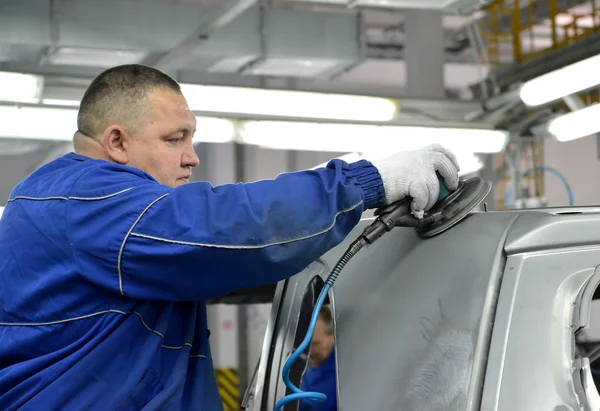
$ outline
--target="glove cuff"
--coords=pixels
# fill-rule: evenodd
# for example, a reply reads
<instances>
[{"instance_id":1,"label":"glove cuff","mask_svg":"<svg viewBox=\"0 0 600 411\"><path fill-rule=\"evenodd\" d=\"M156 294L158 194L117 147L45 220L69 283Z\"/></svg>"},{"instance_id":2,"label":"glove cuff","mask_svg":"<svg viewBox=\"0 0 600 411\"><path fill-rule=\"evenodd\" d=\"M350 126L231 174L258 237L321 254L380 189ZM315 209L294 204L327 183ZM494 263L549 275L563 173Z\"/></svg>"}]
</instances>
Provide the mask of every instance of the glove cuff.
<instances>
[{"instance_id":1,"label":"glove cuff","mask_svg":"<svg viewBox=\"0 0 600 411\"><path fill-rule=\"evenodd\" d=\"M401 164L403 159L398 155L375 160L374 160L372 164L378 171L381 177L385 195L384 204L390 204L403 197L402 193L407 191L408 183L406 174L398 169L398 164Z\"/></svg>"},{"instance_id":2,"label":"glove cuff","mask_svg":"<svg viewBox=\"0 0 600 411\"><path fill-rule=\"evenodd\" d=\"M359 160L359 161L348 164L343 167L344 173L348 180L362 190L365 204L365 209L377 208L383 205L385 201L385 192L382 178L378 170L368 160Z\"/></svg>"}]
</instances>

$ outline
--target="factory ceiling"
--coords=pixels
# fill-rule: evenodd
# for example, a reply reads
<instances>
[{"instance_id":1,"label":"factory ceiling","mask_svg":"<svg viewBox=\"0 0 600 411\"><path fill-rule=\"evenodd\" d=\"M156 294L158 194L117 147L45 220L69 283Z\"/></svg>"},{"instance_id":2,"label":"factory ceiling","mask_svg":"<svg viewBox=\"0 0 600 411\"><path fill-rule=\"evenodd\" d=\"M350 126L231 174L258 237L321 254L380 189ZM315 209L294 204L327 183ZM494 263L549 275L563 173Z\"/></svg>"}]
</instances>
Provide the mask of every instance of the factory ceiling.
<instances>
[{"instance_id":1,"label":"factory ceiling","mask_svg":"<svg viewBox=\"0 0 600 411\"><path fill-rule=\"evenodd\" d=\"M490 69L478 41L482 34L477 29L489 14L482 7L507 2L475 0L269 0L1 0L0 5L0 70L40 74L45 77L42 98L58 100L78 100L92 77L109 66L134 62L154 65L186 83L298 89L402 97L406 83L404 18L408 9L441 10L444 30L445 87L450 98L481 96L481 84L492 90L494 84L487 79ZM534 17L535 32L530 37L535 47L548 41L546 11L540 6L528 6L528 1L522 1L521 19ZM504 90L519 80L510 45L503 45L497 52L504 65ZM3 155L20 155L26 157L32 146L30 141L1 147ZM37 154L23 162L23 170L9 173L17 178L47 157ZM497 22L499 31L512 23L505 17ZM38 146L37 152L48 150L47 143ZM575 6L586 2L570 0ZM6 198L6 190L0 189L0 195ZM1 167L8 163L0 156Z\"/></svg>"}]
</instances>

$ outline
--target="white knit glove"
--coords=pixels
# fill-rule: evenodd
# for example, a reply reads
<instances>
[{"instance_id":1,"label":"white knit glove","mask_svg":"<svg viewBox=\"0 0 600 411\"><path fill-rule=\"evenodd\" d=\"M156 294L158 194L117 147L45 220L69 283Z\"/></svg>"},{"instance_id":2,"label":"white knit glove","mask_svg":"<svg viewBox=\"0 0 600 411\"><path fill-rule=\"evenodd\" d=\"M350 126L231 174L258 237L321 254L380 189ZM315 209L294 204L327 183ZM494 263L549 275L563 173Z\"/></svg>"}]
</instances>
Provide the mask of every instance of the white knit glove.
<instances>
[{"instance_id":1,"label":"white knit glove","mask_svg":"<svg viewBox=\"0 0 600 411\"><path fill-rule=\"evenodd\" d=\"M452 192L457 189L459 180L458 172L460 168L456 157L452 152L437 144L419 150L400 152L384 158L372 160L373 166L377 168L383 181L386 199L385 204L390 204L406 197L412 198L411 211L417 218L422 218L425 211L429 210L437 201L439 194L439 182L436 171L441 175L447 188Z\"/></svg>"}]
</instances>

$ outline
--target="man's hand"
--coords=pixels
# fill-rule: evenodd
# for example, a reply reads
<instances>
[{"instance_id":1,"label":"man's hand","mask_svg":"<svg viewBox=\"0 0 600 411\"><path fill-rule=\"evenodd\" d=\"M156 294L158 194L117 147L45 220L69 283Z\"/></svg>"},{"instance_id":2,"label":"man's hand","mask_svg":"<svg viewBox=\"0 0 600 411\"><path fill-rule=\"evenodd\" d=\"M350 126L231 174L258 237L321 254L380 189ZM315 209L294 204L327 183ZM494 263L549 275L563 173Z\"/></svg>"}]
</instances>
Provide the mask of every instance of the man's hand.
<instances>
[{"instance_id":1,"label":"man's hand","mask_svg":"<svg viewBox=\"0 0 600 411\"><path fill-rule=\"evenodd\" d=\"M406 197L412 198L411 210L417 217L422 218L423 212L430 209L437 201L440 189L439 182L436 172L440 174L450 192L457 190L459 179L458 172L460 168L456 157L451 151L439 145L433 145L419 150L400 152L384 158L370 161L378 169L383 181L386 199L385 205L393 203Z\"/></svg>"}]
</instances>

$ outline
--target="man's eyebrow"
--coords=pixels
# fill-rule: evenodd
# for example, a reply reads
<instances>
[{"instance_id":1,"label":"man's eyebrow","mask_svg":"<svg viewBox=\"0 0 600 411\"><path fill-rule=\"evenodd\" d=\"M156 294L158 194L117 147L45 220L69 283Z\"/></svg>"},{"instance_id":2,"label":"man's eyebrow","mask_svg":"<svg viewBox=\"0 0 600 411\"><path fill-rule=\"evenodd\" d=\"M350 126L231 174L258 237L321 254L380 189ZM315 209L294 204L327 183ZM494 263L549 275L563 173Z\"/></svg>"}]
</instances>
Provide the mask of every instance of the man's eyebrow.
<instances>
[{"instance_id":1,"label":"man's eyebrow","mask_svg":"<svg viewBox=\"0 0 600 411\"><path fill-rule=\"evenodd\" d=\"M170 135L180 133L186 134L187 133L195 133L196 129L193 130L193 131L186 127L182 127L175 130L168 134Z\"/></svg>"}]
</instances>

